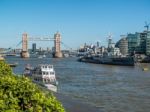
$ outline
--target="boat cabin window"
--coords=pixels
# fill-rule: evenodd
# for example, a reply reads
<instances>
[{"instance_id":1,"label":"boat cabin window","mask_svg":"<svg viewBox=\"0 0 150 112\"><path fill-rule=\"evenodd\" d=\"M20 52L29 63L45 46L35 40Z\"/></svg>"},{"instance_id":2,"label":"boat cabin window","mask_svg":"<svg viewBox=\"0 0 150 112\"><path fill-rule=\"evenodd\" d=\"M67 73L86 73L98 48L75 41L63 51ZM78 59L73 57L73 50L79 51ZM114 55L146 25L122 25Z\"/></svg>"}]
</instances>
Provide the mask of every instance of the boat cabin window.
<instances>
[{"instance_id":1,"label":"boat cabin window","mask_svg":"<svg viewBox=\"0 0 150 112\"><path fill-rule=\"evenodd\" d=\"M43 75L45 75L45 72L43 72Z\"/></svg>"},{"instance_id":2,"label":"boat cabin window","mask_svg":"<svg viewBox=\"0 0 150 112\"><path fill-rule=\"evenodd\" d=\"M40 81L40 79L38 78L36 78L33 80Z\"/></svg>"},{"instance_id":3,"label":"boat cabin window","mask_svg":"<svg viewBox=\"0 0 150 112\"><path fill-rule=\"evenodd\" d=\"M43 75L49 75L49 72L43 72Z\"/></svg>"},{"instance_id":4,"label":"boat cabin window","mask_svg":"<svg viewBox=\"0 0 150 112\"><path fill-rule=\"evenodd\" d=\"M52 66L49 66L49 68L52 68Z\"/></svg>"},{"instance_id":5,"label":"boat cabin window","mask_svg":"<svg viewBox=\"0 0 150 112\"><path fill-rule=\"evenodd\" d=\"M47 68L47 66L42 66L42 68Z\"/></svg>"},{"instance_id":6,"label":"boat cabin window","mask_svg":"<svg viewBox=\"0 0 150 112\"><path fill-rule=\"evenodd\" d=\"M54 75L54 72L50 72L50 75Z\"/></svg>"}]
</instances>

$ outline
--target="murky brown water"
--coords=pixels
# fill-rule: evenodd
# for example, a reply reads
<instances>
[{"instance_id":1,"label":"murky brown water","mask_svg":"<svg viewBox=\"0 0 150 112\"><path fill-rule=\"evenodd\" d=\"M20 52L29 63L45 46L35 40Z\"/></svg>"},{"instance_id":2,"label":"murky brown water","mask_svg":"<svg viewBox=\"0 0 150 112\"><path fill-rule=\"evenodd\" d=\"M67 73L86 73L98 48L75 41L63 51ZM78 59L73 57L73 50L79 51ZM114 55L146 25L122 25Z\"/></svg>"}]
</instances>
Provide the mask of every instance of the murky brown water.
<instances>
[{"instance_id":1,"label":"murky brown water","mask_svg":"<svg viewBox=\"0 0 150 112\"><path fill-rule=\"evenodd\" d=\"M46 58L40 59L32 58L28 59L14 58L8 58L7 61L10 62L18 62L19 66L15 68L14 67L14 72L17 73L22 73L24 68L25 64L29 63L33 65L34 66L38 64L44 63L48 63L53 64L56 72L57 78L59 82L59 86L58 88L60 93L71 96L72 98L81 100L84 102L88 103L93 106L95 106L99 108L105 112L150 112L150 71L142 71L142 66L146 66L150 68L150 64L146 64L140 65L134 67L122 66L115 66L107 65L93 64L77 62L75 58L68 58L60 59Z\"/></svg>"}]
</instances>

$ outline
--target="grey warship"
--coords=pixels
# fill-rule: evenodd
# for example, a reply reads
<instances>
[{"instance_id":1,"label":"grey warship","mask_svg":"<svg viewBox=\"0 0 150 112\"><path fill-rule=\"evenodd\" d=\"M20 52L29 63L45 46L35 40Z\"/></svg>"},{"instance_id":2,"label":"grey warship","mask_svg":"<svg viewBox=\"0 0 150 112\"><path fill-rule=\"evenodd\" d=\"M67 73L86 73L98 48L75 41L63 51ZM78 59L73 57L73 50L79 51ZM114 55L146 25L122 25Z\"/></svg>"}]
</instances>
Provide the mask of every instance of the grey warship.
<instances>
[{"instance_id":1,"label":"grey warship","mask_svg":"<svg viewBox=\"0 0 150 112\"><path fill-rule=\"evenodd\" d=\"M134 66L135 65L134 58L132 57L105 57L91 56L85 56L80 58L79 57L78 61L83 62L93 63L98 64L104 64L115 65L130 66Z\"/></svg>"}]
</instances>

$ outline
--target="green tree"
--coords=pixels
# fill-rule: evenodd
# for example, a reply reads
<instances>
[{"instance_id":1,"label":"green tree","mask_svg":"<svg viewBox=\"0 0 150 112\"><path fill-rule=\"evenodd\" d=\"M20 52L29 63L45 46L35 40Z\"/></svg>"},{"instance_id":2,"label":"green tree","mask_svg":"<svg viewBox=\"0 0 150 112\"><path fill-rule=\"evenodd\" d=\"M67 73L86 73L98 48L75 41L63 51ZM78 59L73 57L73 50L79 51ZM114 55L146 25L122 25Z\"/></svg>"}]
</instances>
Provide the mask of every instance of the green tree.
<instances>
[{"instance_id":1,"label":"green tree","mask_svg":"<svg viewBox=\"0 0 150 112\"><path fill-rule=\"evenodd\" d=\"M0 61L0 76L7 75L12 75L12 70L8 64L4 61Z\"/></svg>"}]
</instances>

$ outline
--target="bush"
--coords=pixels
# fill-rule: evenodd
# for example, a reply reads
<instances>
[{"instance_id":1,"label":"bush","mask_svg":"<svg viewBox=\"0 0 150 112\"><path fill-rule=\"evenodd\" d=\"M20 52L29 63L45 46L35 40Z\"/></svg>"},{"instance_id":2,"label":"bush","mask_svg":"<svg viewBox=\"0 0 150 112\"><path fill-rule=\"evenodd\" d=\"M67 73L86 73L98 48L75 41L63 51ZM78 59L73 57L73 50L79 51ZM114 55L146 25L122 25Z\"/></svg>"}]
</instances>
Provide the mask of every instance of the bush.
<instances>
[{"instance_id":1,"label":"bush","mask_svg":"<svg viewBox=\"0 0 150 112\"><path fill-rule=\"evenodd\" d=\"M64 109L59 101L57 101L55 97L50 93L45 93L43 92L34 84L28 78L24 77L20 77L12 75L12 71L10 67L4 62L0 62L0 77L1 75L0 82L0 111L3 112L64 112Z\"/></svg>"},{"instance_id":2,"label":"bush","mask_svg":"<svg viewBox=\"0 0 150 112\"><path fill-rule=\"evenodd\" d=\"M12 70L8 64L5 63L7 62L1 61L0 62L0 76L3 75L12 75Z\"/></svg>"}]
</instances>

